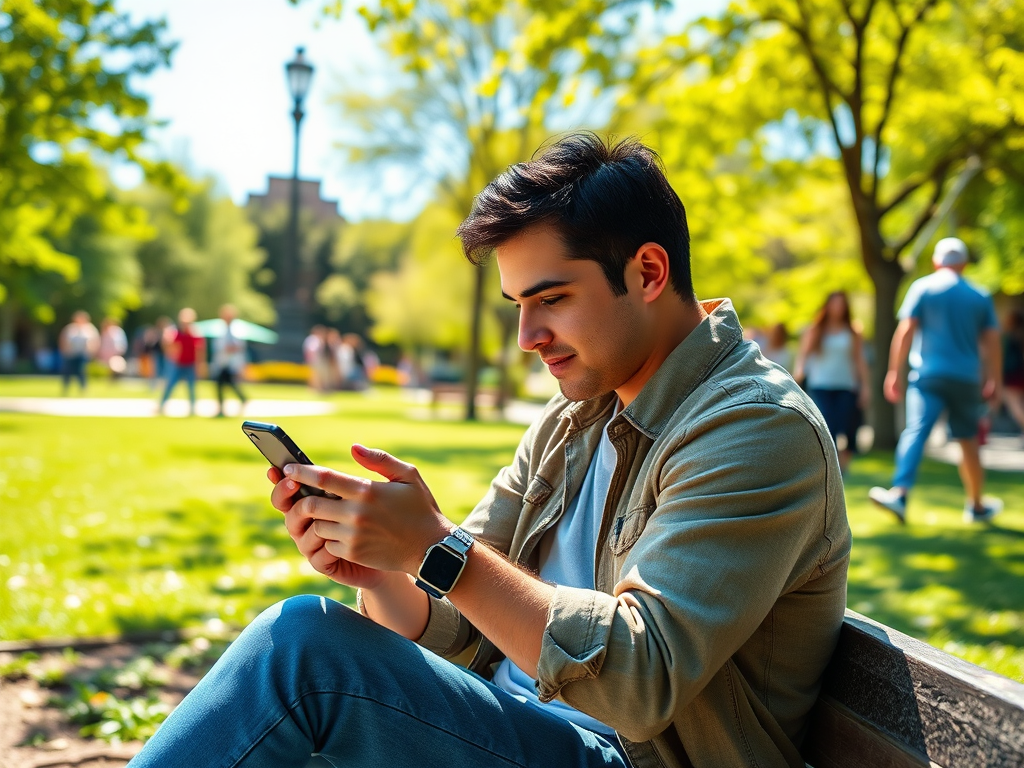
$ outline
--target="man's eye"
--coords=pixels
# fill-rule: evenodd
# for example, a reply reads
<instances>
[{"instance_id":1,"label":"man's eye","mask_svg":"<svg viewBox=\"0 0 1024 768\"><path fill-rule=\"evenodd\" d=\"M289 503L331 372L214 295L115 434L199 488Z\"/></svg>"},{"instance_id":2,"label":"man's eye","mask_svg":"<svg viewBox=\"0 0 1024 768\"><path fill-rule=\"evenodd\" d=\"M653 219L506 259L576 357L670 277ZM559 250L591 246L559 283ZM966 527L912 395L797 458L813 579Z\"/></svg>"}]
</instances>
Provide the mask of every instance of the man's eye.
<instances>
[{"instance_id":1,"label":"man's eye","mask_svg":"<svg viewBox=\"0 0 1024 768\"><path fill-rule=\"evenodd\" d=\"M545 298L540 299L539 303L544 306L552 306L563 298L560 294L559 296L543 297Z\"/></svg>"}]
</instances>

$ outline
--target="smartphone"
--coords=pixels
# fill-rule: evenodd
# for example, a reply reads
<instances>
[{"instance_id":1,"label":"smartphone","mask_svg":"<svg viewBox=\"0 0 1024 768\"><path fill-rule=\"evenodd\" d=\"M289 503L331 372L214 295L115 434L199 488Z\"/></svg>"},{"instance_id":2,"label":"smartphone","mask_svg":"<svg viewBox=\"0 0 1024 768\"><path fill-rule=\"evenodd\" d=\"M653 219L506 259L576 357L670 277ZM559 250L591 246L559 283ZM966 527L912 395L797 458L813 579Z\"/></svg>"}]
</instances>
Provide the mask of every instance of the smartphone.
<instances>
[{"instance_id":1,"label":"smartphone","mask_svg":"<svg viewBox=\"0 0 1024 768\"><path fill-rule=\"evenodd\" d=\"M242 425L243 432L272 465L283 471L284 466L291 463L312 465L313 463L279 425L252 421L244 421ZM303 496L315 495L330 498L340 498L335 495L317 488L299 484L298 495Z\"/></svg>"}]
</instances>

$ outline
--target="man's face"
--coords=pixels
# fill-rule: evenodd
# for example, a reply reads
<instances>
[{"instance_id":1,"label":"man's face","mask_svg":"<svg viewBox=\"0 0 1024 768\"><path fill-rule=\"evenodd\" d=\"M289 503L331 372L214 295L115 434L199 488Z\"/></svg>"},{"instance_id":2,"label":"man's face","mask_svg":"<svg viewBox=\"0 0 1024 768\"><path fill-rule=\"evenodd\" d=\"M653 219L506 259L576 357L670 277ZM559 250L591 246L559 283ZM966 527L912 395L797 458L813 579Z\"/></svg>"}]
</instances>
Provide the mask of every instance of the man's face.
<instances>
[{"instance_id":1,"label":"man's face","mask_svg":"<svg viewBox=\"0 0 1024 768\"><path fill-rule=\"evenodd\" d=\"M517 303L520 310L518 343L524 351L536 351L558 381L564 397L576 401L592 398L621 388L638 375L651 353L652 339L649 314L645 313L638 280L631 272L639 268L633 263L626 267L627 295L615 296L600 265L596 261L568 259L565 246L551 226L538 225L496 248L503 296Z\"/></svg>"}]
</instances>

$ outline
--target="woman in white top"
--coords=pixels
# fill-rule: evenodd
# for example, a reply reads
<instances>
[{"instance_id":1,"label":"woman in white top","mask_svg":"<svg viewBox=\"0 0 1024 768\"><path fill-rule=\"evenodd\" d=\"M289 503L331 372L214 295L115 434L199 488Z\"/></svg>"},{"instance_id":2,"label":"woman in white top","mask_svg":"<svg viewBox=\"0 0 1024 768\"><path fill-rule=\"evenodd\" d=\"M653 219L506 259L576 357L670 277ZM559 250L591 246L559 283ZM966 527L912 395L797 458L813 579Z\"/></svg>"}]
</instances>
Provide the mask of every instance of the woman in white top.
<instances>
[{"instance_id":1,"label":"woman in white top","mask_svg":"<svg viewBox=\"0 0 1024 768\"><path fill-rule=\"evenodd\" d=\"M834 441L840 433L845 436L845 446L839 453L840 467L844 474L856 447L856 433L863 411L868 407L870 399L869 378L862 335L852 322L846 291L836 291L830 294L802 338L794 370L794 378L802 384L823 415Z\"/></svg>"}]
</instances>

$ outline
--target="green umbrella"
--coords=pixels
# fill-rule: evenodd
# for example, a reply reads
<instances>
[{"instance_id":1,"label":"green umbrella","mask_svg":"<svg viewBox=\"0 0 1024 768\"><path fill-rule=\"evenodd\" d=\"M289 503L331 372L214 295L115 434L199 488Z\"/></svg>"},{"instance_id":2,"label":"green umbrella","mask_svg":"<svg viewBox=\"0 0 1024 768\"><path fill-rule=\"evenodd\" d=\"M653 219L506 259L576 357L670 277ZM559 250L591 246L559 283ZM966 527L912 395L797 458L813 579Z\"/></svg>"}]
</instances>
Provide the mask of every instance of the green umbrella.
<instances>
[{"instance_id":1,"label":"green umbrella","mask_svg":"<svg viewBox=\"0 0 1024 768\"><path fill-rule=\"evenodd\" d=\"M278 342L278 334L272 330L251 322L236 318L230 322L232 335L239 339L261 343L272 344ZM223 336L226 330L226 325L223 319L216 318L192 323L195 332L202 336L213 338Z\"/></svg>"}]
</instances>

